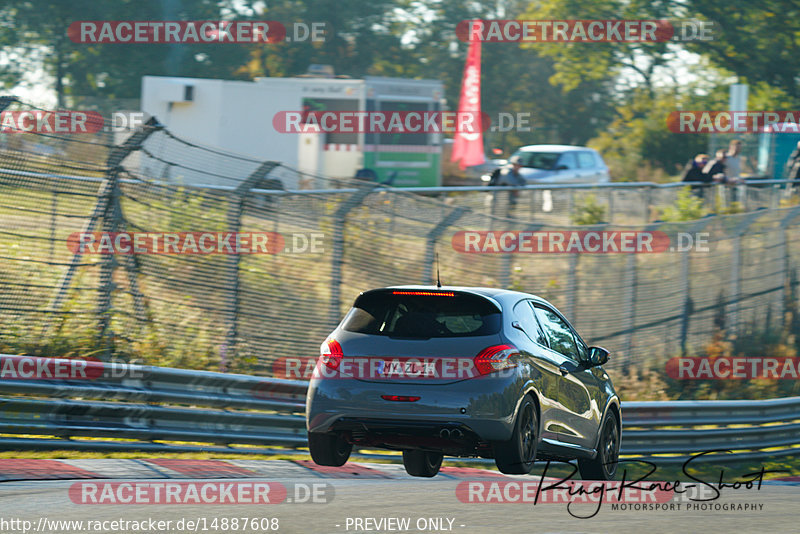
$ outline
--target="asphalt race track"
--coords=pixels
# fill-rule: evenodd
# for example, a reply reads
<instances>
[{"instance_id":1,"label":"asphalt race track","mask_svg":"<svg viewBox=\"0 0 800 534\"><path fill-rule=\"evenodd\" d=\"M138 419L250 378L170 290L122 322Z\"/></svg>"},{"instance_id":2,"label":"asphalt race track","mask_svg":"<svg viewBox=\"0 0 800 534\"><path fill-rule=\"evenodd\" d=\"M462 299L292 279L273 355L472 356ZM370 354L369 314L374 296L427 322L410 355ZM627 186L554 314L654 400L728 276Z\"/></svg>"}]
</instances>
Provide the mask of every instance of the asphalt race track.
<instances>
[{"instance_id":1,"label":"asphalt race track","mask_svg":"<svg viewBox=\"0 0 800 534\"><path fill-rule=\"evenodd\" d=\"M800 497L800 480L767 481L760 489L725 489L718 499L705 503L706 509L686 509L687 503L671 510L633 509L612 509L612 503L578 503L568 509L565 502L488 503L462 502L456 490L470 483L477 484L540 482L538 477L505 477L495 472L466 468L444 468L436 479L409 478L400 465L350 463L342 468L320 468L304 461L123 460L2 460L0 470L0 531L4 534L19 532L170 532L272 532L303 533L417 532L496 533L647 533L676 532L712 534L749 531L775 533L797 532L797 502ZM163 504L169 483L176 487L171 504ZM595 513L594 518L574 518ZM57 522L82 521L81 525ZM225 504L213 503L222 498Z\"/></svg>"}]
</instances>

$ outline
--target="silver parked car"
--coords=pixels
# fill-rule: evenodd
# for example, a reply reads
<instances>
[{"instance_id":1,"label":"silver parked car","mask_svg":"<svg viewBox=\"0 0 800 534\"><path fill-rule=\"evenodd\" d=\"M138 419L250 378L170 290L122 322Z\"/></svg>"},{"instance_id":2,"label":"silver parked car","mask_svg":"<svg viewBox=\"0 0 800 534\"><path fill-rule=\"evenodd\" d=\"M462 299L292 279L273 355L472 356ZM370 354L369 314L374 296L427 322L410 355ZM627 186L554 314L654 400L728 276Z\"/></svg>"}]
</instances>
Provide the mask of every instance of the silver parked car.
<instances>
[{"instance_id":1,"label":"silver parked car","mask_svg":"<svg viewBox=\"0 0 800 534\"><path fill-rule=\"evenodd\" d=\"M609 169L598 152L591 148L567 145L530 145L519 148L508 160L517 156L522 167L518 170L528 185L554 183L606 183L610 181ZM487 182L491 180L491 175L483 175L482 180Z\"/></svg>"},{"instance_id":2,"label":"silver parked car","mask_svg":"<svg viewBox=\"0 0 800 534\"><path fill-rule=\"evenodd\" d=\"M353 446L402 450L405 468L410 475L430 477L438 473L444 455L493 458L502 473L528 474L536 459L577 460L583 478L610 480L615 476L621 438L621 406L611 381L601 366L608 360L608 350L587 345L555 306L534 295L499 289L456 287L403 286L377 289L362 293L340 324L322 345L321 355L307 393L307 429L311 458L320 465L337 466L345 464Z\"/></svg>"}]
</instances>

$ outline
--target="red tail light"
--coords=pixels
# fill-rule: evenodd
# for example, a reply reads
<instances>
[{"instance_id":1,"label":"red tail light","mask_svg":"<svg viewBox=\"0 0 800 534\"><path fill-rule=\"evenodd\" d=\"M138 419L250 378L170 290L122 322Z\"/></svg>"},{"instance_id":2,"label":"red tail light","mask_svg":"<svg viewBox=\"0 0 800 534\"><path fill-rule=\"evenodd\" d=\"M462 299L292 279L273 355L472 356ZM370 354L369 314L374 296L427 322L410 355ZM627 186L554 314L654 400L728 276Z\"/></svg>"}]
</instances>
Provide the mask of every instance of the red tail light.
<instances>
[{"instance_id":1,"label":"red tail light","mask_svg":"<svg viewBox=\"0 0 800 534\"><path fill-rule=\"evenodd\" d=\"M488 347L482 350L473 360L476 368L481 375L485 375L494 372L516 367L516 364L511 360L512 356L519 355L518 349L512 345L502 344Z\"/></svg>"},{"instance_id":2,"label":"red tail light","mask_svg":"<svg viewBox=\"0 0 800 534\"><path fill-rule=\"evenodd\" d=\"M422 397L416 396L409 396L387 395L382 395L381 398L388 401L409 402L414 402L420 399Z\"/></svg>"},{"instance_id":3,"label":"red tail light","mask_svg":"<svg viewBox=\"0 0 800 534\"><path fill-rule=\"evenodd\" d=\"M338 369L343 357L343 352L339 343L334 339L328 339L320 346L320 358L321 362L331 369Z\"/></svg>"}]
</instances>

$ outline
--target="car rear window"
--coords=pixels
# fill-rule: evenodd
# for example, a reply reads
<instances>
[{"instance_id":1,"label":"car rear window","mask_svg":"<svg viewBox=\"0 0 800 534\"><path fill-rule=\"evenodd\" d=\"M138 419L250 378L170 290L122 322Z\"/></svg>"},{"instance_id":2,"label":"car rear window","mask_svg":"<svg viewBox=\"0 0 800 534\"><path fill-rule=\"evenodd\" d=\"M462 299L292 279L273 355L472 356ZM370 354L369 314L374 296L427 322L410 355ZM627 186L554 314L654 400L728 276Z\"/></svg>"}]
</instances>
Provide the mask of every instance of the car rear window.
<instances>
[{"instance_id":1,"label":"car rear window","mask_svg":"<svg viewBox=\"0 0 800 534\"><path fill-rule=\"evenodd\" d=\"M520 164L525 167L550 170L554 168L561 154L556 152L540 152L518 151L513 154L520 158Z\"/></svg>"},{"instance_id":2,"label":"car rear window","mask_svg":"<svg viewBox=\"0 0 800 534\"><path fill-rule=\"evenodd\" d=\"M342 327L345 331L393 337L421 339L493 335L500 331L501 321L501 313L493 303L479 296L443 291L439 292L429 291L383 291L367 293L358 298L342 323Z\"/></svg>"}]
</instances>

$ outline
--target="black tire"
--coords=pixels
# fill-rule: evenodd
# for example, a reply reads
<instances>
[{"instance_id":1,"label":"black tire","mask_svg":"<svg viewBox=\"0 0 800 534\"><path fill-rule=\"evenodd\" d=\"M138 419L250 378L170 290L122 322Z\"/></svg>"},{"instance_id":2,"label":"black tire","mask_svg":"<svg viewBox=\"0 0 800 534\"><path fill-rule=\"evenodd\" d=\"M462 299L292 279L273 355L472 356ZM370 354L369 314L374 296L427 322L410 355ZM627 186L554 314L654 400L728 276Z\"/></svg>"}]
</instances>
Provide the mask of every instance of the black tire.
<instances>
[{"instance_id":1,"label":"black tire","mask_svg":"<svg viewBox=\"0 0 800 534\"><path fill-rule=\"evenodd\" d=\"M443 457L442 453L414 450L403 450L403 463L407 473L412 476L421 477L434 477L439 471L442 463Z\"/></svg>"},{"instance_id":2,"label":"black tire","mask_svg":"<svg viewBox=\"0 0 800 534\"><path fill-rule=\"evenodd\" d=\"M607 481L614 480L617 472L621 439L621 432L619 423L615 414L609 411L601 429L601 434L598 443L598 453L594 459L578 459L579 470L583 480L603 480Z\"/></svg>"},{"instance_id":3,"label":"black tire","mask_svg":"<svg viewBox=\"0 0 800 534\"><path fill-rule=\"evenodd\" d=\"M331 466L336 467L344 465L349 458L352 450L352 445L334 433L326 433L308 432L308 439L309 451L313 461L317 464L323 466Z\"/></svg>"},{"instance_id":4,"label":"black tire","mask_svg":"<svg viewBox=\"0 0 800 534\"><path fill-rule=\"evenodd\" d=\"M505 442L494 442L493 446L496 466L504 474L528 474L533 467L537 452L539 428L536 407L532 398L526 394L521 404L517 416L513 433L511 439Z\"/></svg>"}]
</instances>

